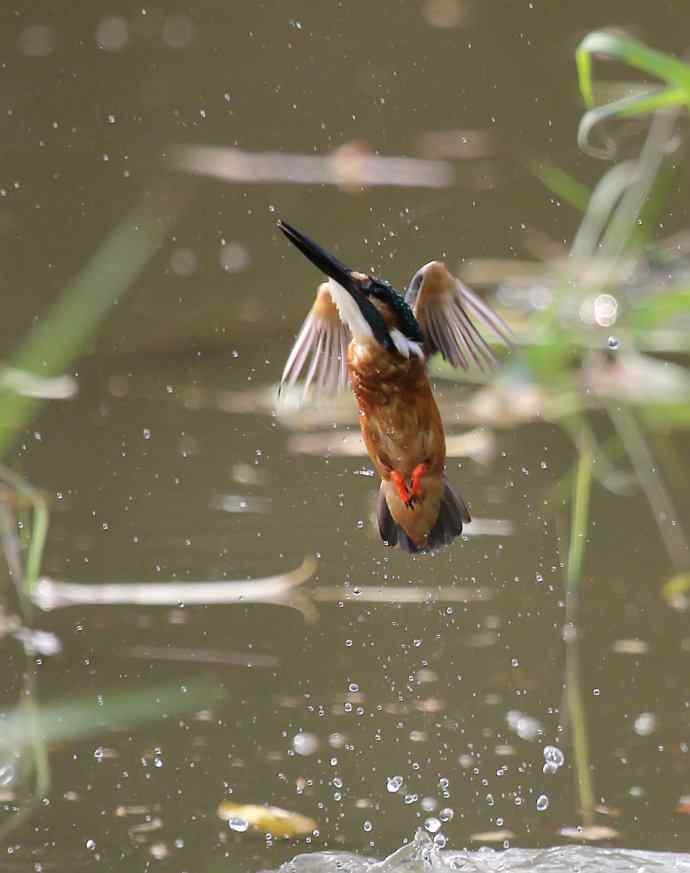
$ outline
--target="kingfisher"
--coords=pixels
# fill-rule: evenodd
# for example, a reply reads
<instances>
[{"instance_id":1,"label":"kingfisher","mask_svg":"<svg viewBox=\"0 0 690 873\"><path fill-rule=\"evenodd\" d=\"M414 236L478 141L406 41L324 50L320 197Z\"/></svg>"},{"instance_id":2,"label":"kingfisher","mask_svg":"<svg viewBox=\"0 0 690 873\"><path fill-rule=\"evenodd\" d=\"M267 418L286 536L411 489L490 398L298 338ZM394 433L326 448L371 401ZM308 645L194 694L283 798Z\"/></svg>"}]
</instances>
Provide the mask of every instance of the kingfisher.
<instances>
[{"instance_id":1,"label":"kingfisher","mask_svg":"<svg viewBox=\"0 0 690 873\"><path fill-rule=\"evenodd\" d=\"M329 280L320 285L313 305L297 337L282 374L280 388L293 386L305 374L305 388L331 394L351 384L358 406L360 429L369 455L381 479L376 506L379 534L386 545L412 553L433 553L452 542L472 519L466 503L444 475L446 450L443 423L430 385L427 362L437 352L452 366L467 369L472 361L484 371L496 365L496 357L472 318L482 320L502 342L512 346L512 334L506 323L439 261L430 261L415 272L403 297L388 281L349 268L297 229L281 219L277 227Z\"/></svg>"}]
</instances>

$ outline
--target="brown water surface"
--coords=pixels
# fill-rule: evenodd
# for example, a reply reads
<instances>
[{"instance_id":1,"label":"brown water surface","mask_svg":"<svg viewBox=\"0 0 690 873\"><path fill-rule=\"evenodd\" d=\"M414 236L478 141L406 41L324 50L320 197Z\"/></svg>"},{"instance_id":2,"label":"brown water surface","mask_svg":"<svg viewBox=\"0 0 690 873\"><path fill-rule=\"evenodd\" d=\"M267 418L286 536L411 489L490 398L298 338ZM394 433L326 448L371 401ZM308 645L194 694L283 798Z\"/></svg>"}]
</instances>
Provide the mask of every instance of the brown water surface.
<instances>
[{"instance_id":1,"label":"brown water surface","mask_svg":"<svg viewBox=\"0 0 690 873\"><path fill-rule=\"evenodd\" d=\"M545 846L564 841L559 829L579 825L571 736L564 732L564 572L569 502L555 502L553 486L573 463L573 443L554 425L536 424L497 432L493 462L450 459L449 472L481 520L500 520L499 534L472 535L436 557L414 559L381 546L370 523L373 489L368 458L305 456L288 451L289 429L255 398L240 412L228 392L272 389L319 278L274 229L283 215L358 268L374 268L400 288L426 260L525 257L526 230L534 228L567 245L578 223L578 213L557 202L529 172L528 161L546 156L591 183L603 167L575 150L578 102L572 49L589 28L619 24L670 52L685 48L678 3L437 0L371 3L111 4L66 5L37 2L3 12L0 82L2 347L9 352L128 208L156 183L170 145L185 143L321 154L356 139L384 155L421 155L424 133L458 128L481 144L479 157L455 162L458 184L442 190L381 188L357 194L328 186L227 184L204 179L175 234L116 310L78 370L79 397L50 405L32 425L14 459L25 475L53 499L45 574L75 582L250 579L296 568L306 555L318 555L318 572L305 589L348 588L340 599L315 601L317 617L279 606L73 607L38 616L37 623L62 641L62 653L44 658L37 675L40 703L82 696L94 703L114 693L210 680L208 704L154 723L51 744L52 790L29 823L7 840L6 869L243 870L273 867L309 845L383 856L446 807L454 811L442 831L453 847L482 844L477 835L492 833L498 845ZM659 590L673 570L642 494L614 497L595 485L580 604L580 669L599 822L621 833L608 844L688 852L690 837L681 799L690 792L688 613L669 608ZM316 819L319 835L286 844L229 828L215 813L222 800L280 806ZM467 599L423 603L369 602L367 592L387 587L467 589ZM24 660L15 641L5 639L5 707L15 703ZM680 519L688 519L687 450L680 439L664 444L684 459L671 484ZM671 192L667 233L688 224L683 192ZM542 772L546 745L562 748L566 762L553 774ZM465 395L454 386L443 387L449 403Z\"/></svg>"}]
</instances>

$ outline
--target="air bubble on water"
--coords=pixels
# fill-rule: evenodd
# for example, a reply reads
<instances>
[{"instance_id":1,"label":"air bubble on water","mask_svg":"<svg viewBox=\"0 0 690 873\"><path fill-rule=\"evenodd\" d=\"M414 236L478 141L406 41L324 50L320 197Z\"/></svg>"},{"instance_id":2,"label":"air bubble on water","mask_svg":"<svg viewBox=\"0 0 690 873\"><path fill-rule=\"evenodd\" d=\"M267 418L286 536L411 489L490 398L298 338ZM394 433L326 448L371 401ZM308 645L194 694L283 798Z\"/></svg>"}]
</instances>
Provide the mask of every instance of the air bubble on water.
<instances>
[{"instance_id":1,"label":"air bubble on water","mask_svg":"<svg viewBox=\"0 0 690 873\"><path fill-rule=\"evenodd\" d=\"M620 341L617 337L612 335L608 337L607 343L609 350L614 351L618 350L620 346Z\"/></svg>"},{"instance_id":2,"label":"air bubble on water","mask_svg":"<svg viewBox=\"0 0 690 873\"><path fill-rule=\"evenodd\" d=\"M388 777L386 786L389 793L397 793L401 788L404 782L403 777L399 776L394 776L392 777Z\"/></svg>"},{"instance_id":3,"label":"air bubble on water","mask_svg":"<svg viewBox=\"0 0 690 873\"><path fill-rule=\"evenodd\" d=\"M649 736L655 731L657 721L656 717L653 713L643 712L634 721L634 732L640 736Z\"/></svg>"},{"instance_id":4,"label":"air bubble on water","mask_svg":"<svg viewBox=\"0 0 690 873\"><path fill-rule=\"evenodd\" d=\"M293 749L298 755L307 756L314 754L318 748L319 742L318 738L315 734L307 732L300 732L293 737L292 742Z\"/></svg>"},{"instance_id":5,"label":"air bubble on water","mask_svg":"<svg viewBox=\"0 0 690 873\"><path fill-rule=\"evenodd\" d=\"M551 745L546 745L543 750L543 756L546 764L550 765L557 769L563 765L565 760L563 753L559 748Z\"/></svg>"},{"instance_id":6,"label":"air bubble on water","mask_svg":"<svg viewBox=\"0 0 690 873\"><path fill-rule=\"evenodd\" d=\"M434 817L430 817L425 820L424 825L425 829L429 832L435 834L440 830L442 826L442 822L438 818Z\"/></svg>"},{"instance_id":7,"label":"air bubble on water","mask_svg":"<svg viewBox=\"0 0 690 873\"><path fill-rule=\"evenodd\" d=\"M15 778L15 769L14 765L10 763L0 765L0 787L5 787L11 784Z\"/></svg>"},{"instance_id":8,"label":"air bubble on water","mask_svg":"<svg viewBox=\"0 0 690 873\"><path fill-rule=\"evenodd\" d=\"M537 811L542 812L547 810L549 806L549 798L545 795L542 794L537 798L536 803L536 807Z\"/></svg>"},{"instance_id":9,"label":"air bubble on water","mask_svg":"<svg viewBox=\"0 0 690 873\"><path fill-rule=\"evenodd\" d=\"M248 830L249 824L246 820L239 817L231 817L228 821L228 825L231 830L239 832L244 832Z\"/></svg>"}]
</instances>

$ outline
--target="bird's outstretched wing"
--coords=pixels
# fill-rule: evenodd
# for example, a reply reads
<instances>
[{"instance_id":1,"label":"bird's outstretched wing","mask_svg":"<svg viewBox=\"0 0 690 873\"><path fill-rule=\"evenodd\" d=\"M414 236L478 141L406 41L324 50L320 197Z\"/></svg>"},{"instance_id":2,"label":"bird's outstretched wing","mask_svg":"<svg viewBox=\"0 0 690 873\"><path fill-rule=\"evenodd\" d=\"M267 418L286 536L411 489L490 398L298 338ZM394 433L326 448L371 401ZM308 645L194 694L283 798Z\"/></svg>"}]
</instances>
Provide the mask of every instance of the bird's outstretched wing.
<instances>
[{"instance_id":1,"label":"bird's outstretched wing","mask_svg":"<svg viewBox=\"0 0 690 873\"><path fill-rule=\"evenodd\" d=\"M442 262L432 261L419 269L412 279L405 294L405 300L412 309L425 338L425 349L428 356L437 352L453 366L468 369L471 358L483 370L495 366L496 358L490 346L472 319L477 318L490 328L497 337L509 346L513 344L511 331L507 324L457 278L451 274Z\"/></svg>"},{"instance_id":2,"label":"bird's outstretched wing","mask_svg":"<svg viewBox=\"0 0 690 873\"><path fill-rule=\"evenodd\" d=\"M324 283L319 286L314 303L302 326L286 363L281 379L280 391L286 386L291 388L304 376L304 394L312 388L319 392L335 392L347 386L349 379L347 364L347 351L351 336L349 329L341 320L329 289L329 283Z\"/></svg>"}]
</instances>

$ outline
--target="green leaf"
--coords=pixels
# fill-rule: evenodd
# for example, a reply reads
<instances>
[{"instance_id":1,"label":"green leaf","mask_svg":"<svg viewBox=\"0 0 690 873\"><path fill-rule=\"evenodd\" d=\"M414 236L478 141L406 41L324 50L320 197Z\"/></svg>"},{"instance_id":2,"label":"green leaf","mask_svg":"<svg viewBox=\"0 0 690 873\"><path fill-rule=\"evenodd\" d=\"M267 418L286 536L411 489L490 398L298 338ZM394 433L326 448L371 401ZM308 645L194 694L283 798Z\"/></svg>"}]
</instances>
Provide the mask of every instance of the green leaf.
<instances>
[{"instance_id":1,"label":"green leaf","mask_svg":"<svg viewBox=\"0 0 690 873\"><path fill-rule=\"evenodd\" d=\"M690 310L690 288L684 287L666 293L651 295L637 302L632 312L632 324L635 330L641 333L657 327L666 323L677 316L687 314Z\"/></svg>"},{"instance_id":2,"label":"green leaf","mask_svg":"<svg viewBox=\"0 0 690 873\"><path fill-rule=\"evenodd\" d=\"M660 109L672 106L684 105L689 97L682 88L651 88L644 93L622 98L601 106L590 109L582 118L578 128L577 139L579 147L584 151L596 157L607 159L614 159L616 150L614 142L606 138L604 148L591 145L590 137L592 129L608 119L640 116L652 113Z\"/></svg>"},{"instance_id":3,"label":"green leaf","mask_svg":"<svg viewBox=\"0 0 690 873\"><path fill-rule=\"evenodd\" d=\"M594 31L585 37L576 50L576 60L580 90L586 106L590 108L594 106L592 74L592 54L603 55L622 62L640 71L656 77L679 89L684 92L684 102L690 104L690 66L668 54L651 49L639 42L624 36L604 31Z\"/></svg>"},{"instance_id":4,"label":"green leaf","mask_svg":"<svg viewBox=\"0 0 690 873\"><path fill-rule=\"evenodd\" d=\"M587 209L590 196L590 191L587 187L565 171L548 161L533 162L531 168L532 172L541 180L545 187L561 199L583 212Z\"/></svg>"},{"instance_id":5,"label":"green leaf","mask_svg":"<svg viewBox=\"0 0 690 873\"><path fill-rule=\"evenodd\" d=\"M676 575L669 579L662 587L662 596L668 601L672 601L679 595L690 591L690 572L685 572Z\"/></svg>"},{"instance_id":6,"label":"green leaf","mask_svg":"<svg viewBox=\"0 0 690 873\"><path fill-rule=\"evenodd\" d=\"M187 683L178 683L135 691L103 694L89 698L84 697L35 707L32 715L28 714L24 706L20 705L13 709L0 712L0 723L2 727L1 745L18 751L31 743L31 735L29 718L33 718L43 742L48 743L74 740L105 731L125 729L135 724L166 719L175 714L207 705L209 699L217 694L217 689L208 683L192 680Z\"/></svg>"}]
</instances>

